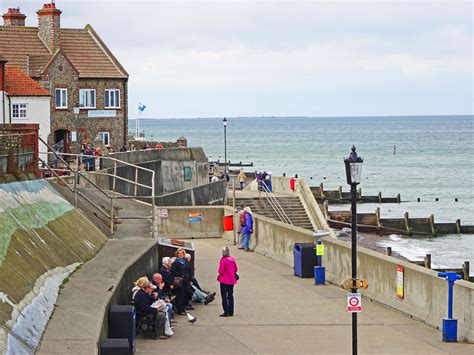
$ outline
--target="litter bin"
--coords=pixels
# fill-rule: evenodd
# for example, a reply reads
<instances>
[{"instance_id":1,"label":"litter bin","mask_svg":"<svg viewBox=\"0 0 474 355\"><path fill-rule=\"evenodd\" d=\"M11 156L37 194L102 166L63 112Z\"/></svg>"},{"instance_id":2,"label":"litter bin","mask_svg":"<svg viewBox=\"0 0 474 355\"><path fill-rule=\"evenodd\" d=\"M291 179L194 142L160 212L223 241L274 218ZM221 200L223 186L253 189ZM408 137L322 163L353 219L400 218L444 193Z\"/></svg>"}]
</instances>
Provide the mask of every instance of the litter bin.
<instances>
[{"instance_id":1,"label":"litter bin","mask_svg":"<svg viewBox=\"0 0 474 355\"><path fill-rule=\"evenodd\" d=\"M314 278L314 266L316 266L316 260L315 243L295 243L294 248L294 275L298 276L302 278Z\"/></svg>"},{"instance_id":2,"label":"litter bin","mask_svg":"<svg viewBox=\"0 0 474 355\"><path fill-rule=\"evenodd\" d=\"M228 215L223 217L223 227L224 231L232 231L233 229L233 217L232 215Z\"/></svg>"}]
</instances>

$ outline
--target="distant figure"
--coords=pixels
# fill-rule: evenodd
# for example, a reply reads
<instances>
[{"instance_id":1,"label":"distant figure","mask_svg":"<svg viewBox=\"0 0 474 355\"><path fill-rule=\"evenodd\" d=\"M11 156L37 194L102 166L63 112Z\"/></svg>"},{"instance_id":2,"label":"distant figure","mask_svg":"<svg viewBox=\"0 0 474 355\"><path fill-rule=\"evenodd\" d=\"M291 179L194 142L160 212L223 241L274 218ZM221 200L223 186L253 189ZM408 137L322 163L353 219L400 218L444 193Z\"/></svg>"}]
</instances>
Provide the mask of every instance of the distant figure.
<instances>
[{"instance_id":1,"label":"distant figure","mask_svg":"<svg viewBox=\"0 0 474 355\"><path fill-rule=\"evenodd\" d=\"M224 317L232 317L234 314L234 300L233 293L234 285L237 284L237 277L236 277L238 269L236 262L234 258L230 256L230 252L229 247L226 246L222 248L222 258L221 256L218 272L218 276L217 280L220 284L220 288L222 301L222 305L224 313L219 316Z\"/></svg>"},{"instance_id":2,"label":"distant figure","mask_svg":"<svg viewBox=\"0 0 474 355\"><path fill-rule=\"evenodd\" d=\"M238 175L238 179L240 184L240 190L243 190L244 185L247 177L246 176L243 170L244 169L241 169Z\"/></svg>"},{"instance_id":3,"label":"distant figure","mask_svg":"<svg viewBox=\"0 0 474 355\"><path fill-rule=\"evenodd\" d=\"M120 147L120 152L126 152L128 150L126 145L124 145L126 144L122 145L121 149Z\"/></svg>"},{"instance_id":4,"label":"distant figure","mask_svg":"<svg viewBox=\"0 0 474 355\"><path fill-rule=\"evenodd\" d=\"M244 247L244 251L248 252L253 250L249 250L249 244L251 236L253 232L253 221L252 212L250 208L251 207L245 207L244 212L241 216L240 220L242 228L242 233L244 237L244 242L243 240Z\"/></svg>"},{"instance_id":5,"label":"distant figure","mask_svg":"<svg viewBox=\"0 0 474 355\"><path fill-rule=\"evenodd\" d=\"M236 212L236 218L235 229L237 233L237 243L238 249L244 249L243 240L243 236L241 222L241 218L243 213L246 206L247 205L243 202L242 202L235 212Z\"/></svg>"},{"instance_id":6,"label":"distant figure","mask_svg":"<svg viewBox=\"0 0 474 355\"><path fill-rule=\"evenodd\" d=\"M394 145L393 148L393 154L396 155L396 145Z\"/></svg>"},{"instance_id":7,"label":"distant figure","mask_svg":"<svg viewBox=\"0 0 474 355\"><path fill-rule=\"evenodd\" d=\"M217 174L218 173L214 173L214 174L211 179L211 182L215 182L219 180L219 178Z\"/></svg>"}]
</instances>

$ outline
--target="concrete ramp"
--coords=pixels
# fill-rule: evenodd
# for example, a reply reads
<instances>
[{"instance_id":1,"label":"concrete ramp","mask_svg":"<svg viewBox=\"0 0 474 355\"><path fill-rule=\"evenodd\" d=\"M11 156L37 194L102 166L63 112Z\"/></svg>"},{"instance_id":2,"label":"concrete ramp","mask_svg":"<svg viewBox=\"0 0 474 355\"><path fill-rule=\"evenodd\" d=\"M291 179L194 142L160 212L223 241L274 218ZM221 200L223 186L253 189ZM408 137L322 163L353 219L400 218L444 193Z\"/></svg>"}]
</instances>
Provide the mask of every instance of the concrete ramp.
<instances>
[{"instance_id":1,"label":"concrete ramp","mask_svg":"<svg viewBox=\"0 0 474 355\"><path fill-rule=\"evenodd\" d=\"M107 240L106 236L87 220L85 216L62 197L46 180L7 183L0 185L0 347L0 352L13 354L32 353L36 349L54 306L58 290L63 281L78 265L94 256Z\"/></svg>"}]
</instances>

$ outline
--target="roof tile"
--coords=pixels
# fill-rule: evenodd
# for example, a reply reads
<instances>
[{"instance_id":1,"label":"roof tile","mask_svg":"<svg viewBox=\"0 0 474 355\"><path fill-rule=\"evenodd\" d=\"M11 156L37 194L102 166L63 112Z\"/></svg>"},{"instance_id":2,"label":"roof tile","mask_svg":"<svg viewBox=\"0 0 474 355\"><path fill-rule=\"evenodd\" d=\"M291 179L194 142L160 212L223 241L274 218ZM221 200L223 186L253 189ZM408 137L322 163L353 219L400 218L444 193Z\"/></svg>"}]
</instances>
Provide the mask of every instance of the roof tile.
<instances>
[{"instance_id":1,"label":"roof tile","mask_svg":"<svg viewBox=\"0 0 474 355\"><path fill-rule=\"evenodd\" d=\"M13 96L49 96L49 92L43 88L30 77L24 73L21 69L14 67L6 67L5 72L5 88L8 95ZM1 68L0 71L0 89L2 86L2 81Z\"/></svg>"}]
</instances>

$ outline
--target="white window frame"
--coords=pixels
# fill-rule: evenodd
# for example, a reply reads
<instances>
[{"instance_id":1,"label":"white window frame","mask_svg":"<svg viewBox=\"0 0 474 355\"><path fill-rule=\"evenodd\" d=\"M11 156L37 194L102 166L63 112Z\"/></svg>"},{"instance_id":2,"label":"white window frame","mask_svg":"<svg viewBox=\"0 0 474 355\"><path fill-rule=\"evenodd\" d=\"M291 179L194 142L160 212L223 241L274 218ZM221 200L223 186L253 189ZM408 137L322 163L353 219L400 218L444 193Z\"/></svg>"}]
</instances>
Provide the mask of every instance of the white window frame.
<instances>
[{"instance_id":1,"label":"white window frame","mask_svg":"<svg viewBox=\"0 0 474 355\"><path fill-rule=\"evenodd\" d=\"M79 99L80 103L79 104L80 108L89 109L95 109L96 107L97 102L96 91L95 89L80 89L79 92ZM92 92L94 101L93 105L91 104Z\"/></svg>"},{"instance_id":2,"label":"white window frame","mask_svg":"<svg viewBox=\"0 0 474 355\"><path fill-rule=\"evenodd\" d=\"M12 118L21 119L27 119L27 109L28 105L25 103L13 103L12 106Z\"/></svg>"},{"instance_id":3,"label":"white window frame","mask_svg":"<svg viewBox=\"0 0 474 355\"><path fill-rule=\"evenodd\" d=\"M120 89L106 89L104 92L104 108L113 109L120 109ZM108 102L109 104L107 106L107 95L108 97ZM110 99L113 97L113 100ZM111 101L115 101L111 103Z\"/></svg>"},{"instance_id":4,"label":"white window frame","mask_svg":"<svg viewBox=\"0 0 474 355\"><path fill-rule=\"evenodd\" d=\"M55 91L55 105L56 109L67 109L68 105L68 90L65 88L56 88ZM60 105L57 105L57 97L59 91Z\"/></svg>"},{"instance_id":5,"label":"white window frame","mask_svg":"<svg viewBox=\"0 0 474 355\"><path fill-rule=\"evenodd\" d=\"M110 145L110 132L106 131L102 132L98 132L98 135L103 143L105 144L103 145ZM105 137L107 137L107 141L106 142Z\"/></svg>"}]
</instances>

